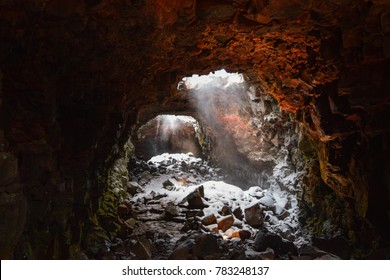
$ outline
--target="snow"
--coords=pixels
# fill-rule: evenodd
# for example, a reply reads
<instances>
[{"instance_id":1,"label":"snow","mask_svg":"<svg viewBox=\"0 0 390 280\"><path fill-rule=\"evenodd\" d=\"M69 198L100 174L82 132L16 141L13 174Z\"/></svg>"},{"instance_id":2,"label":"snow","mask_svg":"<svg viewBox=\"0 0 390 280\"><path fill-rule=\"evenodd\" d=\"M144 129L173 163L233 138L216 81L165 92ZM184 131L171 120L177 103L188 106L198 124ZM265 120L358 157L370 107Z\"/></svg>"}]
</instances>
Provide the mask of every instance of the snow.
<instances>
[{"instance_id":1,"label":"snow","mask_svg":"<svg viewBox=\"0 0 390 280\"><path fill-rule=\"evenodd\" d=\"M156 195L166 195L159 200L162 207L172 201L175 205L183 204L186 205L186 197L200 186L204 187L204 203L209 206L203 209L204 216L214 214L218 221L222 216L217 212L225 206L229 206L232 211L239 207L242 211L259 202L264 208L265 219L264 219L267 229L295 242L296 238L301 234L298 219L299 212L297 199L295 193L291 192L292 186L281 189L280 184L272 184L270 188L264 189L258 186L254 186L245 191L238 187L218 180L206 180L206 176L194 175L184 171L181 176L185 178L191 178L192 182L182 183L178 178L177 168L183 162L190 164L197 164L198 170L202 167L206 168L208 173L213 170L202 159L194 157L190 152L186 154L164 154L151 158L148 162L155 164L156 166L164 164L170 164L167 169L171 169L172 173L164 174L154 177L149 184L144 187L144 191L135 195L132 199L134 201L141 201L153 192ZM294 173L286 174L286 165L280 164L275 167L275 180L290 182L295 180L298 175ZM241 225L243 229L250 230L253 234L257 231L242 221L235 218L234 226ZM175 185L168 188L164 188L162 183L169 179ZM199 177L204 179L199 184ZM190 184L197 181L197 184Z\"/></svg>"}]
</instances>

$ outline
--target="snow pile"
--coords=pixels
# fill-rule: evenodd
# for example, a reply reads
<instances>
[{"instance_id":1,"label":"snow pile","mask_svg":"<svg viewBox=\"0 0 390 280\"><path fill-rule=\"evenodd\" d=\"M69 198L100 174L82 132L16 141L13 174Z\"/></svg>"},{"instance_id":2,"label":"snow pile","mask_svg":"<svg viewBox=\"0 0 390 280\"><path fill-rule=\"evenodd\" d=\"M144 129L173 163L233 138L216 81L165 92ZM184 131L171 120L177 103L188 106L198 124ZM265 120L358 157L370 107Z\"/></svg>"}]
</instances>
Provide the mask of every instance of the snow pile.
<instances>
[{"instance_id":1,"label":"snow pile","mask_svg":"<svg viewBox=\"0 0 390 280\"><path fill-rule=\"evenodd\" d=\"M283 174L284 169L282 165L275 167L279 176L276 180L284 180L289 187L283 187L283 189L277 184L272 184L270 188L266 189L262 189L258 186L254 186L245 191L240 188L217 179L218 177L214 169L210 167L202 159L193 157L191 153L186 154L164 154L156 156L149 160L148 164L160 168L165 167L166 174L160 174L144 186L143 192L137 194L131 199L135 202L139 202L153 193L160 197L159 202L162 207L170 203L186 206L186 197L200 186L203 186L204 194L204 204L207 206L203 209L204 217L213 214L218 220L222 218L221 211L222 207L228 207L232 212L240 207L243 214L246 209L256 204L261 204L264 214L264 224L267 229L280 235L284 238L294 242L298 245L305 243L304 239L301 235L298 219L298 202L294 192L289 191L296 178L294 174ZM250 230L253 234L257 231L246 223L245 218L241 221L235 217L234 225L243 229ZM180 178L194 178L190 183L183 184ZM168 188L162 183L169 180L172 185ZM183 166L187 167L186 171L183 171ZM204 168L205 172L198 172ZM212 177L212 179L206 179Z\"/></svg>"}]
</instances>

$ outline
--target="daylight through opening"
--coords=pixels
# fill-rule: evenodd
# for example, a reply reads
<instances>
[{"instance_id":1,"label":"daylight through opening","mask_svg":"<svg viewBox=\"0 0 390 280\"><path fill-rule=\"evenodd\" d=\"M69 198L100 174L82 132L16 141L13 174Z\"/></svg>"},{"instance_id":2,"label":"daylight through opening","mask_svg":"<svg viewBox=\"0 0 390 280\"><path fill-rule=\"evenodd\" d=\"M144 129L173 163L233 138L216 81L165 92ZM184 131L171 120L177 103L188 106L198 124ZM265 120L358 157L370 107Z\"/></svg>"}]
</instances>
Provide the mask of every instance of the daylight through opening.
<instances>
[{"instance_id":1,"label":"daylight through opening","mask_svg":"<svg viewBox=\"0 0 390 280\"><path fill-rule=\"evenodd\" d=\"M164 253L175 254L174 248L176 243L190 233L199 232L217 233L225 242L250 239L260 229L285 238L286 246L302 245L307 242L298 222L299 209L297 196L300 192L303 169L297 148L298 138L296 125L290 115L281 111L276 101L268 94L248 82L242 73L227 73L224 69L205 75L195 75L183 78L177 86L178 93L187 98L195 111L192 116L161 114L138 128L134 142L135 150L134 155L129 164L132 180L131 185L138 187L131 199L132 204L142 210L137 218L144 221L146 226L156 231L170 249ZM250 246L244 242L249 255ZM163 238L169 235L175 238Z\"/></svg>"}]
</instances>

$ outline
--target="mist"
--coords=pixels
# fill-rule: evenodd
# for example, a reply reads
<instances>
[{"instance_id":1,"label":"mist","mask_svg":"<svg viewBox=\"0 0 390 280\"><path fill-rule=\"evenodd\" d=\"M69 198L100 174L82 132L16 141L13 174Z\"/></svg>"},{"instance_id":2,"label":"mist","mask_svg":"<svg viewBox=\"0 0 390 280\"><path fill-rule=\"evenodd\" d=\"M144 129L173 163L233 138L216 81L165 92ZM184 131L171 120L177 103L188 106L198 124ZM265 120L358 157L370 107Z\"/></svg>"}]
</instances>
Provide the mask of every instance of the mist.
<instances>
[{"instance_id":1,"label":"mist","mask_svg":"<svg viewBox=\"0 0 390 280\"><path fill-rule=\"evenodd\" d=\"M207 75L194 75L190 77L183 78L183 82L185 86L189 91L190 99L194 104L198 111L200 116L206 121L208 125L217 130L226 127L227 123L232 117L249 119L249 112L245 110L248 106L247 96L247 87L242 74L236 73L228 73L223 69Z\"/></svg>"}]
</instances>

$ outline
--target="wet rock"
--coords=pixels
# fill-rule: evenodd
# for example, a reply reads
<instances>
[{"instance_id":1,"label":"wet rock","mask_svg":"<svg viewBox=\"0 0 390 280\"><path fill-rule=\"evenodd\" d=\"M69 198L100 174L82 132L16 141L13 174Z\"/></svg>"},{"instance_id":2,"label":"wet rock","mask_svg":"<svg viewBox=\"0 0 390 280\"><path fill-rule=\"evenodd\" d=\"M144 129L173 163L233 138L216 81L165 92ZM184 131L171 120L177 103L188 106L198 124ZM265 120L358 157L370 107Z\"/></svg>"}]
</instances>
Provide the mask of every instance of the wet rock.
<instances>
[{"instance_id":1,"label":"wet rock","mask_svg":"<svg viewBox=\"0 0 390 280\"><path fill-rule=\"evenodd\" d=\"M229 228L233 226L234 222L234 217L231 215L223 217L218 221L218 228L224 232L229 229Z\"/></svg>"},{"instance_id":2,"label":"wet rock","mask_svg":"<svg viewBox=\"0 0 390 280\"><path fill-rule=\"evenodd\" d=\"M255 238L254 245L255 249L260 252L264 251L268 248L272 248L275 252L276 254L281 256L290 254L292 255L296 255L298 254L297 249L293 243L289 241L284 240L278 235L268 232L259 231L256 236Z\"/></svg>"},{"instance_id":3,"label":"wet rock","mask_svg":"<svg viewBox=\"0 0 390 280\"><path fill-rule=\"evenodd\" d=\"M240 207L236 208L233 212L233 214L238 220L242 221L243 219L244 218L242 209Z\"/></svg>"},{"instance_id":4,"label":"wet rock","mask_svg":"<svg viewBox=\"0 0 390 280\"><path fill-rule=\"evenodd\" d=\"M260 228L263 224L263 211L261 207L258 203L257 203L250 207L245 209L245 218L247 223L251 226L256 228Z\"/></svg>"},{"instance_id":5,"label":"wet rock","mask_svg":"<svg viewBox=\"0 0 390 280\"><path fill-rule=\"evenodd\" d=\"M218 243L216 237L210 234L196 234L198 235L191 236L186 240L178 245L169 257L169 259L181 259L185 260L192 259L208 259L213 257L214 255L219 253L219 248Z\"/></svg>"},{"instance_id":6,"label":"wet rock","mask_svg":"<svg viewBox=\"0 0 390 280\"><path fill-rule=\"evenodd\" d=\"M204 191L203 186L200 186L186 197L186 199L188 203L188 208L191 209L202 209L206 207L206 206L203 201L204 195Z\"/></svg>"},{"instance_id":7,"label":"wet rock","mask_svg":"<svg viewBox=\"0 0 390 280\"><path fill-rule=\"evenodd\" d=\"M202 224L206 226L213 224L216 224L217 223L217 219L214 214L211 214L207 216L202 219Z\"/></svg>"}]
</instances>

